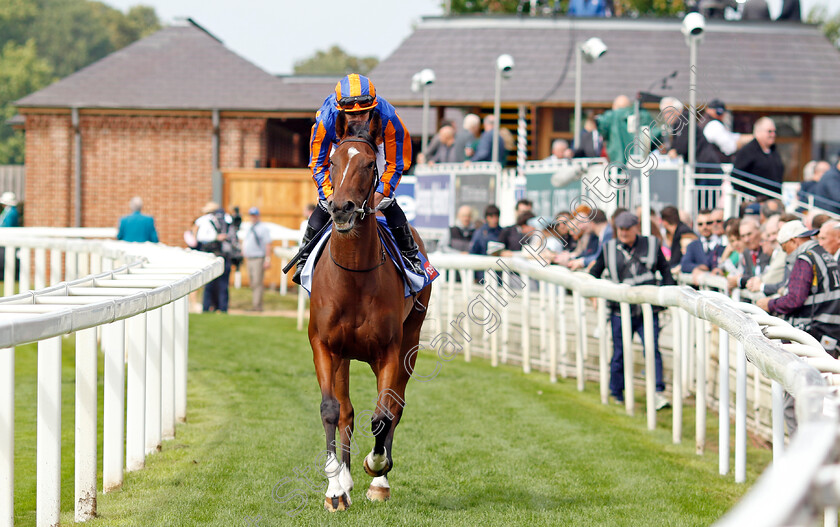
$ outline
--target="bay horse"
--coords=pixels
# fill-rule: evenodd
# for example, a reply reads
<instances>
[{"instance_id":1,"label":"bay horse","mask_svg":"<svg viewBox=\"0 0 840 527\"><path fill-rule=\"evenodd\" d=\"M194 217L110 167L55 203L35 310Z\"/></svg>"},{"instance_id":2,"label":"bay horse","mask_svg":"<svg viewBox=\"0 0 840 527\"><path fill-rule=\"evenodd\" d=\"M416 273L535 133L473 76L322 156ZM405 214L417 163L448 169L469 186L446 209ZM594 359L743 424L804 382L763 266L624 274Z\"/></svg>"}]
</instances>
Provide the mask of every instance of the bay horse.
<instances>
[{"instance_id":1,"label":"bay horse","mask_svg":"<svg viewBox=\"0 0 840 527\"><path fill-rule=\"evenodd\" d=\"M311 287L309 335L317 377L322 397L320 412L326 436L327 455L323 469L329 480L324 506L330 512L348 509L353 482L350 472L351 452L359 446L354 444L354 409L349 396L349 368L351 359L367 362L377 378L377 396L370 420L371 434L366 436L374 439L374 446L363 462L365 471L374 478L366 494L370 500L384 501L390 498L390 486L386 475L393 467L392 449L393 435L402 415L406 386L414 367L416 353L408 353L418 345L420 331L431 294L431 284L421 290L415 298L405 297L403 280L395 265L389 261L377 231L377 221L372 207L378 180L376 165L377 139L381 137L381 119L376 112L365 122L350 121L342 111L336 122L336 136L340 141L330 158L334 195L327 207L333 222L331 234L321 257L315 265ZM340 435L341 463L337 460L335 436L337 427ZM426 255L425 247L414 230L419 249Z\"/></svg>"}]
</instances>

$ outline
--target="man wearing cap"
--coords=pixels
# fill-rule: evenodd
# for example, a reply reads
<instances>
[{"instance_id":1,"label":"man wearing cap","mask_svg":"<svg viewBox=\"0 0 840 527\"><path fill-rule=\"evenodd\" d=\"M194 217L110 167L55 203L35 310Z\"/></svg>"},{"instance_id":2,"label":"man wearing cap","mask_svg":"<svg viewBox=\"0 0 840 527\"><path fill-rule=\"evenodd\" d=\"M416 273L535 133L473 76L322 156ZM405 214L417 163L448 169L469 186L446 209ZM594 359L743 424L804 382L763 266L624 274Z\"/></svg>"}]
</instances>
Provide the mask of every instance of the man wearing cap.
<instances>
[{"instance_id":1,"label":"man wearing cap","mask_svg":"<svg viewBox=\"0 0 840 527\"><path fill-rule=\"evenodd\" d=\"M3 206L3 209L0 213L0 227L19 227L19 213L17 209L18 202L14 193L10 191L5 191L0 197L0 202Z\"/></svg>"},{"instance_id":2,"label":"man wearing cap","mask_svg":"<svg viewBox=\"0 0 840 527\"><path fill-rule=\"evenodd\" d=\"M534 213L528 210L519 214L514 225L503 228L497 240L505 246L501 253L501 256L512 256L514 252L521 251L523 239L533 233L540 225Z\"/></svg>"},{"instance_id":3,"label":"man wearing cap","mask_svg":"<svg viewBox=\"0 0 840 527\"><path fill-rule=\"evenodd\" d=\"M264 276L271 263L271 236L268 226L261 222L260 212L257 207L251 207L249 211L251 226L244 238L243 249L243 256L246 260L246 265L250 286L252 290L252 311L263 311Z\"/></svg>"},{"instance_id":4,"label":"man wearing cap","mask_svg":"<svg viewBox=\"0 0 840 527\"><path fill-rule=\"evenodd\" d=\"M487 255L488 242L497 242L501 233L502 229L499 224L500 214L500 210L495 204L490 204L485 208L484 215L485 223L476 230L471 239L470 245L468 250L470 254Z\"/></svg>"},{"instance_id":5,"label":"man wearing cap","mask_svg":"<svg viewBox=\"0 0 840 527\"><path fill-rule=\"evenodd\" d=\"M750 140L753 137L732 132L726 128L722 120L727 110L724 102L719 99L714 99L706 105L705 114L707 121L703 126L702 131L704 137L709 146L710 151L714 153L720 163L726 163L731 162L733 156L738 148Z\"/></svg>"},{"instance_id":6,"label":"man wearing cap","mask_svg":"<svg viewBox=\"0 0 840 527\"><path fill-rule=\"evenodd\" d=\"M330 170L330 157L332 149L340 141L336 134L336 121L340 113L345 114L348 122L369 122L375 112L381 120L381 136L374 138L378 146L377 165L379 176L373 205L378 206L385 198L392 198L403 174L411 165L411 139L395 109L388 101L377 95L374 85L366 76L351 73L337 83L334 92L328 96L316 114L316 121L312 128L310 144L310 167L319 195L319 205L311 215L301 245L305 246L321 229L330 218L327 208L332 199L333 187ZM388 201L381 209L406 264L419 274L425 274L418 255L419 249L413 237L407 218L394 198ZM293 280L299 285L301 273L311 251L307 250L301 254Z\"/></svg>"},{"instance_id":7,"label":"man wearing cap","mask_svg":"<svg viewBox=\"0 0 840 527\"><path fill-rule=\"evenodd\" d=\"M779 231L778 240L782 248L794 261L788 280L786 295L776 298L761 298L755 304L771 314L780 314L792 325L807 332L818 339L828 353L837 359L840 336L840 268L833 256L811 238L817 231L807 229L801 221L795 220L784 224Z\"/></svg>"},{"instance_id":8,"label":"man wearing cap","mask_svg":"<svg viewBox=\"0 0 840 527\"><path fill-rule=\"evenodd\" d=\"M634 286L643 285L675 285L668 262L661 250L658 240L654 236L640 236L638 218L627 210L615 217L616 237L608 241L590 271L590 275L600 278L606 269L609 273L609 280ZM624 402L624 368L623 343L618 303L610 302L610 316L614 348L614 352L610 366L610 392L618 403ZM653 330L655 361L656 391L655 402L656 408L660 409L668 405L668 401L662 394L664 387L662 360L658 345L659 333L658 311L654 307ZM643 319L640 305L631 305L631 331L644 339ZM657 270L661 276L661 282L655 278Z\"/></svg>"},{"instance_id":9,"label":"man wearing cap","mask_svg":"<svg viewBox=\"0 0 840 527\"><path fill-rule=\"evenodd\" d=\"M117 237L118 240L130 242L151 242L156 243L159 241L155 226L153 216L142 214L143 201L141 197L136 196L131 199L129 204L132 213L120 219Z\"/></svg>"}]
</instances>

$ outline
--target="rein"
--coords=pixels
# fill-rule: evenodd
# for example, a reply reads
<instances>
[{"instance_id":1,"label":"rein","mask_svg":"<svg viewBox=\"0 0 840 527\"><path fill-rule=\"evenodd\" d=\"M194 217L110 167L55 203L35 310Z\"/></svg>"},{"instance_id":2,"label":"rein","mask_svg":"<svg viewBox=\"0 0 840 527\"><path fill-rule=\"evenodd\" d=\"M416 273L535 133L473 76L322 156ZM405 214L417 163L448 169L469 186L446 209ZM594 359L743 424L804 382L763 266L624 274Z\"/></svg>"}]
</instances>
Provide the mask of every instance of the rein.
<instances>
[{"instance_id":1,"label":"rein","mask_svg":"<svg viewBox=\"0 0 840 527\"><path fill-rule=\"evenodd\" d=\"M338 263L333 256L331 250L331 242L329 245L328 251L331 259L334 264L343 270L353 272L363 273L372 271L378 268L384 264L386 260L385 250L380 245L381 253L381 261L376 265L367 269L354 269L346 267Z\"/></svg>"},{"instance_id":2,"label":"rein","mask_svg":"<svg viewBox=\"0 0 840 527\"><path fill-rule=\"evenodd\" d=\"M367 196L361 207L357 208L354 212L360 214L360 220L363 220L367 214L375 214L376 210L367 206L368 202L372 202L376 186L379 180L378 166L377 165L376 160L374 160L373 175L371 187L366 196ZM349 137L342 140L338 145L338 147L345 143L362 143L372 148L374 155L374 159L378 150L377 146L372 142L360 137Z\"/></svg>"},{"instance_id":3,"label":"rein","mask_svg":"<svg viewBox=\"0 0 840 527\"><path fill-rule=\"evenodd\" d=\"M374 215L376 210L367 206L368 201L373 201L373 195L379 179L378 167L374 159L373 177L370 189L366 195L367 197L361 207L357 208L353 213L358 213L360 217L360 221L363 221L368 214ZM328 252L333 263L341 269L345 271L363 273L372 271L382 266L386 261L386 257L385 250L380 240L381 259L379 263L372 267L365 269L353 269L342 265L337 262L333 256L331 250L331 242L329 245ZM338 144L338 147L345 143L362 143L371 147L374 152L374 158L378 149L374 143L363 138L357 137L347 137Z\"/></svg>"}]
</instances>

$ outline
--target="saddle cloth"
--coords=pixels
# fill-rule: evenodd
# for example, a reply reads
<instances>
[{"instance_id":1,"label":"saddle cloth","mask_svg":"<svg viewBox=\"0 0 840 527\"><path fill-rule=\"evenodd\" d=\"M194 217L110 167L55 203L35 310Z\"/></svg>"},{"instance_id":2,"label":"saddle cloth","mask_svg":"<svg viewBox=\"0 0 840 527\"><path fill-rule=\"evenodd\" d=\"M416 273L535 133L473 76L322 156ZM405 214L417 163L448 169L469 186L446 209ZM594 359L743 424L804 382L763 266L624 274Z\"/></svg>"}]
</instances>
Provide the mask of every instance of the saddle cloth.
<instances>
[{"instance_id":1,"label":"saddle cloth","mask_svg":"<svg viewBox=\"0 0 840 527\"><path fill-rule=\"evenodd\" d=\"M411 283L411 288L404 282L404 297L410 296L412 289L416 292L424 288L440 275L423 254L418 254L425 272L423 275L416 274L406 264L406 271ZM312 250L311 257L307 260L301 275L301 285L311 296L312 278L316 263L325 249L332 230L328 228ZM401 254L393 255L389 249L390 245L383 240L382 243L386 250L387 258L398 268L398 272L402 277L401 264ZM396 248L396 242L384 218L376 217L377 221L383 225L386 229L378 229L380 239L384 231Z\"/></svg>"}]
</instances>

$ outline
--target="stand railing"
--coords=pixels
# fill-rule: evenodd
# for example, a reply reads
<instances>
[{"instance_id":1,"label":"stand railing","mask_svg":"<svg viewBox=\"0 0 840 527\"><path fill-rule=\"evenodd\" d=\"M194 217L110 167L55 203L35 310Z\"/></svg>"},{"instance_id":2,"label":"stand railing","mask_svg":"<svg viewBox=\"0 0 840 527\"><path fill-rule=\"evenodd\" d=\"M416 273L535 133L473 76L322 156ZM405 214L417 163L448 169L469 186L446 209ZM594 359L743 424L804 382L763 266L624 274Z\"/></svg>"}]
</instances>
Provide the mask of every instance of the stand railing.
<instances>
[{"instance_id":1,"label":"stand railing","mask_svg":"<svg viewBox=\"0 0 840 527\"><path fill-rule=\"evenodd\" d=\"M143 469L146 455L161 450L161 440L175 438L175 422L186 420L186 385L188 342L188 295L222 273L224 261L209 254L152 244L42 238L27 233L28 229L14 229L14 233L4 232L0 242L6 249L5 298L0 299L0 527L13 525L15 346L37 341L38 357L36 525L53 526L59 523L61 447L61 369L62 337L75 333L75 521L85 521L96 516L97 458L97 353L100 344L105 355L102 489L105 493L121 487L124 471ZM20 294L13 294L16 254L20 259Z\"/></svg>"}]
</instances>

